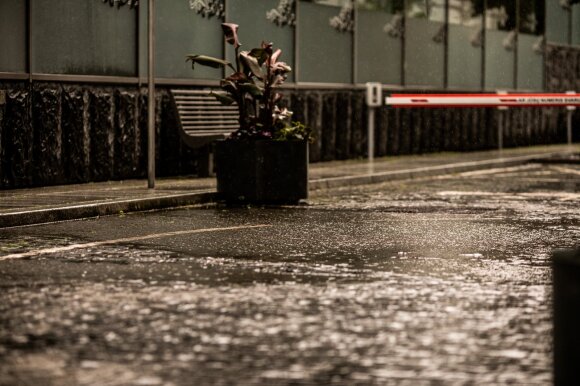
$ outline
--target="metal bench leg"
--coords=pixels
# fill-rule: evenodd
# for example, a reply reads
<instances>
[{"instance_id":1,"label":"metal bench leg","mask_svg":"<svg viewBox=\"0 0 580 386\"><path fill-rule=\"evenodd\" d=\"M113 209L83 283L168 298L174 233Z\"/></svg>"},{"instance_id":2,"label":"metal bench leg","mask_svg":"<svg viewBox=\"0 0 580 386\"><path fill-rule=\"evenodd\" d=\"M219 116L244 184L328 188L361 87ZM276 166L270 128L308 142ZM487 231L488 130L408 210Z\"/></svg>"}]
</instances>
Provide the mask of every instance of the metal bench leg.
<instances>
[{"instance_id":1,"label":"metal bench leg","mask_svg":"<svg viewBox=\"0 0 580 386\"><path fill-rule=\"evenodd\" d=\"M215 175L214 169L213 154L209 145L199 149L200 150L198 160L198 177L214 177Z\"/></svg>"}]
</instances>

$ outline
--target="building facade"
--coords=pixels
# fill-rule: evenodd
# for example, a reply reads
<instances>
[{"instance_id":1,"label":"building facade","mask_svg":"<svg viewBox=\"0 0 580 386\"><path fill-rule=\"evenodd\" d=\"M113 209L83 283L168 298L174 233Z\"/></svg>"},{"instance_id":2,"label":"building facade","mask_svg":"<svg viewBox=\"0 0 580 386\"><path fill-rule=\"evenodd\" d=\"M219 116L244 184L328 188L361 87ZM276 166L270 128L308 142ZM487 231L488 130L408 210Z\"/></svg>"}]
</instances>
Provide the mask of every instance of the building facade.
<instances>
[{"instance_id":1,"label":"building facade","mask_svg":"<svg viewBox=\"0 0 580 386\"><path fill-rule=\"evenodd\" d=\"M156 0L156 11L157 157L159 175L196 174L196 153L180 142L168 96L169 88L215 88L224 74L218 69L196 68L194 72L184 58L193 52L231 59L233 52L223 41L220 24L225 21L240 24L239 39L247 49L269 40L283 50L282 59L294 68L284 91L286 103L295 111L295 117L313 127L319 139L310 148L312 162L366 156L366 110L363 92L365 82L382 82L386 91L433 92L494 92L499 89L515 92L580 90L580 5L564 0ZM0 0L0 188L7 188L142 177L146 174L147 64L147 0ZM382 110L377 116L376 156L442 151L465 151L497 147L498 120L505 120L505 146L517 146L565 141L564 109L512 109L504 113L489 109ZM575 112L576 127L580 120Z\"/></svg>"}]
</instances>

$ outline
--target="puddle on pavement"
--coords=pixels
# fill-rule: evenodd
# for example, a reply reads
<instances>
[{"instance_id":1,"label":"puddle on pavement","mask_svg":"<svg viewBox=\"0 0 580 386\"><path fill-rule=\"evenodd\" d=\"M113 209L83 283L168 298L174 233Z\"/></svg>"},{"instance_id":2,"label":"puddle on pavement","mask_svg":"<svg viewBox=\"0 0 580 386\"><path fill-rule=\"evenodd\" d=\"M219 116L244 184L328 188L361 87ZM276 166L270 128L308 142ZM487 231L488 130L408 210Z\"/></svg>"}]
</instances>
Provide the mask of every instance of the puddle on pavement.
<instances>
[{"instance_id":1,"label":"puddle on pavement","mask_svg":"<svg viewBox=\"0 0 580 386\"><path fill-rule=\"evenodd\" d=\"M35 235L17 234L3 234L0 230L0 256L26 252L31 250L57 246L70 245L70 240L66 237L45 235L41 237Z\"/></svg>"},{"instance_id":2,"label":"puddle on pavement","mask_svg":"<svg viewBox=\"0 0 580 386\"><path fill-rule=\"evenodd\" d=\"M109 362L131 365L122 373L125 378L135 373L131 369L144 368L156 379L170 379L177 384L226 384L244 379L243 384L305 384L352 384L364 380L363 385L417 379L427 382L475 381L479 384L517 383L538 384L550 382L548 289L541 285L518 286L509 284L464 283L459 280L426 279L411 276L385 275L382 280L370 283L330 283L323 286L289 282L267 285L210 287L186 282L159 285L137 281L75 284L32 291L13 288L3 292L2 321L22 319L27 323L0 330L0 347L6 364L19 362L40 351L59 352L69 360L68 371L84 374L102 366L103 376L108 377Z\"/></svg>"},{"instance_id":3,"label":"puddle on pavement","mask_svg":"<svg viewBox=\"0 0 580 386\"><path fill-rule=\"evenodd\" d=\"M192 225L192 215L214 221L211 226L245 222L273 224L268 228L242 232L162 238L132 245L124 244L64 252L29 259L0 262L0 378L13 383L49 378L55 384L90 384L100 379L112 384L184 385L188 384L305 385L494 384L551 384L551 282L550 255L553 248L574 246L580 238L579 196L576 187L567 191L529 188L531 172L554 178L554 169L532 168L499 181L484 175L426 182L418 181L345 190L335 196L315 196L309 206L296 209L212 209L106 218L86 224L54 224L51 237L28 230L0 233L0 255L80 242L78 227L90 225L92 231L117 228L129 220L140 230L156 222L184 228Z\"/></svg>"}]
</instances>

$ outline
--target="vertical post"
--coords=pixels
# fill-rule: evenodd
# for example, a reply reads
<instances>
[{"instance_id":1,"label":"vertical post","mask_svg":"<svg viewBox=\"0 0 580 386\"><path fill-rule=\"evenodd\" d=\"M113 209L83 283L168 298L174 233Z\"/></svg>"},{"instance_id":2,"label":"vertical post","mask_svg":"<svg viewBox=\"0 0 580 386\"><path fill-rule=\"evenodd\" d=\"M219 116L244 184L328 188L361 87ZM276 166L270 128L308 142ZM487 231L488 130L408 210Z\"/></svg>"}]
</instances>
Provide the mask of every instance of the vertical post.
<instances>
[{"instance_id":1,"label":"vertical post","mask_svg":"<svg viewBox=\"0 0 580 386\"><path fill-rule=\"evenodd\" d=\"M580 248L573 250L558 250L553 253L553 336L554 346L553 350L554 382L555 386L576 385L580 376L580 369L578 365L580 358L580 315Z\"/></svg>"},{"instance_id":2,"label":"vertical post","mask_svg":"<svg viewBox=\"0 0 580 386\"><path fill-rule=\"evenodd\" d=\"M445 0L444 5L445 6L444 15L444 66L443 85L444 89L448 89L449 77L448 71L449 67L449 9L449 0Z\"/></svg>"},{"instance_id":3,"label":"vertical post","mask_svg":"<svg viewBox=\"0 0 580 386\"><path fill-rule=\"evenodd\" d=\"M155 66L154 53L155 55L155 32L154 23L155 17L154 13L155 5L155 0L148 0L148 188L151 189L155 188L155 141L155 86L154 82Z\"/></svg>"},{"instance_id":4,"label":"vertical post","mask_svg":"<svg viewBox=\"0 0 580 386\"><path fill-rule=\"evenodd\" d=\"M567 142L568 146L571 146L572 144L572 111L568 110L567 113Z\"/></svg>"},{"instance_id":5,"label":"vertical post","mask_svg":"<svg viewBox=\"0 0 580 386\"><path fill-rule=\"evenodd\" d=\"M483 10L481 20L481 43L482 41L481 48L481 58L480 56L481 64L481 78L480 87L482 91L485 90L486 80L486 35L487 37L486 28L486 20L487 6L487 2L488 1L484 0Z\"/></svg>"},{"instance_id":6,"label":"vertical post","mask_svg":"<svg viewBox=\"0 0 580 386\"><path fill-rule=\"evenodd\" d=\"M354 26L352 34L351 32L352 44L352 56L351 63L352 65L351 82L355 84L358 83L358 24L358 20L359 16L357 3L353 0L350 1L353 7L354 21Z\"/></svg>"},{"instance_id":7,"label":"vertical post","mask_svg":"<svg viewBox=\"0 0 580 386\"><path fill-rule=\"evenodd\" d=\"M293 65L294 81L295 85L299 82L300 78L299 53L299 45L300 31L299 27L300 13L300 1L296 0L294 4L295 15L293 41L294 61Z\"/></svg>"},{"instance_id":8,"label":"vertical post","mask_svg":"<svg viewBox=\"0 0 580 386\"><path fill-rule=\"evenodd\" d=\"M32 79L33 67L32 62L33 58L32 45L32 7L31 0L27 0L26 3L26 65L26 71L28 72L28 76L29 84L32 84Z\"/></svg>"},{"instance_id":9,"label":"vertical post","mask_svg":"<svg viewBox=\"0 0 580 386\"><path fill-rule=\"evenodd\" d=\"M503 111L500 109L498 120L498 149L500 152L503 151L503 135L504 129L503 127L504 115Z\"/></svg>"},{"instance_id":10,"label":"vertical post","mask_svg":"<svg viewBox=\"0 0 580 386\"><path fill-rule=\"evenodd\" d=\"M572 146L572 117L573 113L576 108L575 106L568 106L566 107L567 111L567 142L568 146ZM567 91L566 94L571 95L575 95L577 94L573 91Z\"/></svg>"},{"instance_id":11,"label":"vertical post","mask_svg":"<svg viewBox=\"0 0 580 386\"><path fill-rule=\"evenodd\" d=\"M368 115L367 120L368 126L367 124L368 136L368 158L369 162L373 162L374 158L374 146L375 138L374 140L375 124L375 108L369 106L367 109Z\"/></svg>"},{"instance_id":12,"label":"vertical post","mask_svg":"<svg viewBox=\"0 0 580 386\"><path fill-rule=\"evenodd\" d=\"M518 62L519 58L518 53L519 46L519 42L520 22L521 24L520 15L520 0L516 0L516 17L515 38L513 52L514 56L513 67L513 83L512 87L514 90L518 90L518 79L519 75L518 70Z\"/></svg>"},{"instance_id":13,"label":"vertical post","mask_svg":"<svg viewBox=\"0 0 580 386\"><path fill-rule=\"evenodd\" d=\"M382 86L380 83L372 82L368 82L366 85L366 100L367 108L368 116L367 114L368 148L368 158L369 162L372 162L374 158L375 148L374 149L375 135L375 108L382 106Z\"/></svg>"},{"instance_id":14,"label":"vertical post","mask_svg":"<svg viewBox=\"0 0 580 386\"><path fill-rule=\"evenodd\" d=\"M498 121L498 149L500 153L503 151L503 147L504 127L504 122L506 114L505 111L509 108L504 106L499 106L501 107L498 107L499 114ZM497 93L499 95L507 95L507 91L502 90L498 90Z\"/></svg>"}]
</instances>

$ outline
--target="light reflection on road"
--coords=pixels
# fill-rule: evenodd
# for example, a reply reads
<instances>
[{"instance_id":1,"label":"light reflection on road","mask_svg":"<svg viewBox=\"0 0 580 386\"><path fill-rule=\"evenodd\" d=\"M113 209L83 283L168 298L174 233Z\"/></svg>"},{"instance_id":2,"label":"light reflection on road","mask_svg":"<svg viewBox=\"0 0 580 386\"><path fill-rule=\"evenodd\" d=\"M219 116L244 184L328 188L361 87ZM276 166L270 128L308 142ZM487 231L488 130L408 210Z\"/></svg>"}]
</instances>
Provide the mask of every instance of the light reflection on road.
<instances>
[{"instance_id":1,"label":"light reflection on road","mask_svg":"<svg viewBox=\"0 0 580 386\"><path fill-rule=\"evenodd\" d=\"M580 238L578 166L523 167L316 193L307 207L275 209L251 208L215 208L168 211L0 231L0 256L46 248L187 229L237 226L241 224L271 224L272 227L206 234L176 234L171 237L71 250L0 263L0 378L7 384L50 381L54 384L243 385L287 385L336 384L352 385L427 384L549 384L551 380L551 284L550 253L556 247L573 247Z\"/></svg>"}]
</instances>

